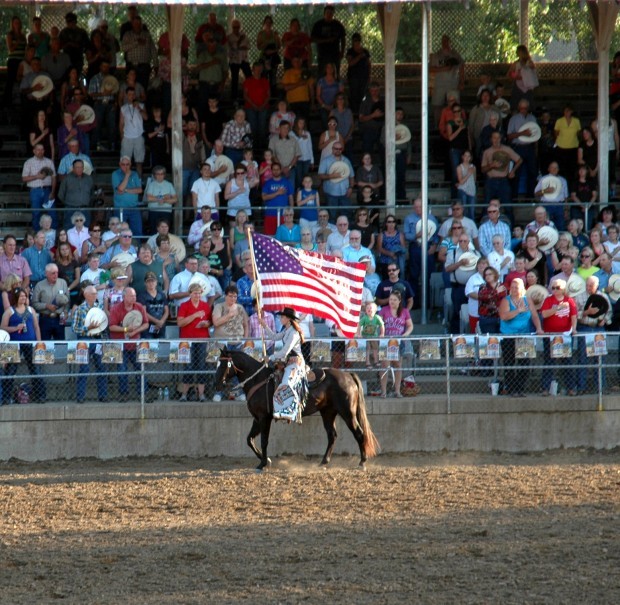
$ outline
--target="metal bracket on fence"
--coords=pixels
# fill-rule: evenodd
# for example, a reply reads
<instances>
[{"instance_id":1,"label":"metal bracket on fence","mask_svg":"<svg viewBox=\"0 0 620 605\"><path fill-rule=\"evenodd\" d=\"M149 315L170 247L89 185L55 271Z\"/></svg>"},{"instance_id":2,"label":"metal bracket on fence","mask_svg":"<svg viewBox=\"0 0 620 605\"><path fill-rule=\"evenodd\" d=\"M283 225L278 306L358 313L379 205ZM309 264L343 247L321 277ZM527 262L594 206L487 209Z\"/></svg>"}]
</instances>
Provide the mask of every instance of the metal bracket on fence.
<instances>
[{"instance_id":1,"label":"metal bracket on fence","mask_svg":"<svg viewBox=\"0 0 620 605\"><path fill-rule=\"evenodd\" d=\"M450 367L450 340L449 338L445 340L446 366L446 395L447 399L446 404L447 404L446 411L447 414L451 414L451 396Z\"/></svg>"}]
</instances>

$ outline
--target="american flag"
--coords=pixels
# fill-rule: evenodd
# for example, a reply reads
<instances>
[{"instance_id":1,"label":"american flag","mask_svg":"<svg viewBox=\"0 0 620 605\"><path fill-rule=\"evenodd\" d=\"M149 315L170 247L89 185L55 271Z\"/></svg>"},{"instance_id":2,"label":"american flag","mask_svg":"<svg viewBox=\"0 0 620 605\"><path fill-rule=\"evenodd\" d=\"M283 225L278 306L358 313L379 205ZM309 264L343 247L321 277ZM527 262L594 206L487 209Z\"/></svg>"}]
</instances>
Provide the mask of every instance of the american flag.
<instances>
[{"instance_id":1,"label":"american flag","mask_svg":"<svg viewBox=\"0 0 620 605\"><path fill-rule=\"evenodd\" d=\"M365 267L364 263L347 263L338 258L288 247L270 237L258 234L252 234L254 257L261 289L262 303L265 309L278 311L287 306L294 308L297 313L307 313L334 321L340 328L345 337L350 338L354 337L359 323Z\"/></svg>"}]
</instances>

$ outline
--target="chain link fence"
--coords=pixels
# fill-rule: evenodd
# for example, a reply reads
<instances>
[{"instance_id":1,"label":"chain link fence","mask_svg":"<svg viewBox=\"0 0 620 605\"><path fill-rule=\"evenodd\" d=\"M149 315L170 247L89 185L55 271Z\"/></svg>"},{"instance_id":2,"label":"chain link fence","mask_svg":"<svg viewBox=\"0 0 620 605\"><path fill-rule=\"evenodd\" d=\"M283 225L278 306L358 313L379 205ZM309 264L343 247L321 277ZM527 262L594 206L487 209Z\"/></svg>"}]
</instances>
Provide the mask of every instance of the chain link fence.
<instances>
[{"instance_id":1,"label":"chain link fence","mask_svg":"<svg viewBox=\"0 0 620 605\"><path fill-rule=\"evenodd\" d=\"M341 368L358 373L368 397L428 396L445 398L447 413L454 402L465 399L472 402L488 397L523 397L536 401L545 397L580 395L591 403L589 409L617 409L620 386L620 364L618 358L618 333L588 332L571 337L563 335L538 336L474 335L368 340L311 339L305 352L314 368ZM3 365L0 383L3 404L109 402L129 402L184 401L210 401L222 399L243 399L240 389L215 385L216 364L222 347L237 348L258 359L262 359L262 341L250 338L234 343L212 339L201 342L184 340L145 340L130 343L114 340L0 344L0 361Z\"/></svg>"}]
</instances>

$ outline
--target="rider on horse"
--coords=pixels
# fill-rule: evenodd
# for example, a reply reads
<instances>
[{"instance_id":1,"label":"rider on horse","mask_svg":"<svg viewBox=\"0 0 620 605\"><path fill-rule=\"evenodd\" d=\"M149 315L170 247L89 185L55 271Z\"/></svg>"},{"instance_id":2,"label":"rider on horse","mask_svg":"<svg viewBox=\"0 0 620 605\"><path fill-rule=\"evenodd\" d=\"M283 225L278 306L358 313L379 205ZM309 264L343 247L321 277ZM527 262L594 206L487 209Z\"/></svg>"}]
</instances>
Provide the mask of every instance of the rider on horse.
<instances>
[{"instance_id":1,"label":"rider on horse","mask_svg":"<svg viewBox=\"0 0 620 605\"><path fill-rule=\"evenodd\" d=\"M279 340L283 341L283 347L270 356L270 361L279 361L285 363L285 368L281 383L276 390L273 399L274 408L273 413L273 418L301 422L301 415L307 394L307 386L306 369L300 345L304 342L303 332L299 326L299 319L292 308L286 306L282 311L274 313L281 316L281 323L285 329L281 332L275 333L270 329L261 317L260 321L265 331L266 337L272 340Z\"/></svg>"}]
</instances>

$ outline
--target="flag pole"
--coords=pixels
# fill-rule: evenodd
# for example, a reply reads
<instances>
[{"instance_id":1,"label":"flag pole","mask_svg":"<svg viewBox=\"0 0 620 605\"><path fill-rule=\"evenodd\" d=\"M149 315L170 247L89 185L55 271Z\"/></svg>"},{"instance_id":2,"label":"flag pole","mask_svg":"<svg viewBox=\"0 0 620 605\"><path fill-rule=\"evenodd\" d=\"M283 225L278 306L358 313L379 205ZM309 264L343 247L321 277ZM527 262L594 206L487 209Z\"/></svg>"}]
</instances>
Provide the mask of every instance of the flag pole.
<instances>
[{"instance_id":1,"label":"flag pole","mask_svg":"<svg viewBox=\"0 0 620 605\"><path fill-rule=\"evenodd\" d=\"M257 278L258 274L255 259L251 229L248 225L246 228L246 234L248 239L252 265L252 273L253 281L256 285L257 305L257 312L259 316L259 320L263 319L261 292L260 284ZM267 358L264 327L260 321L259 321L261 336L263 359Z\"/></svg>"}]
</instances>

